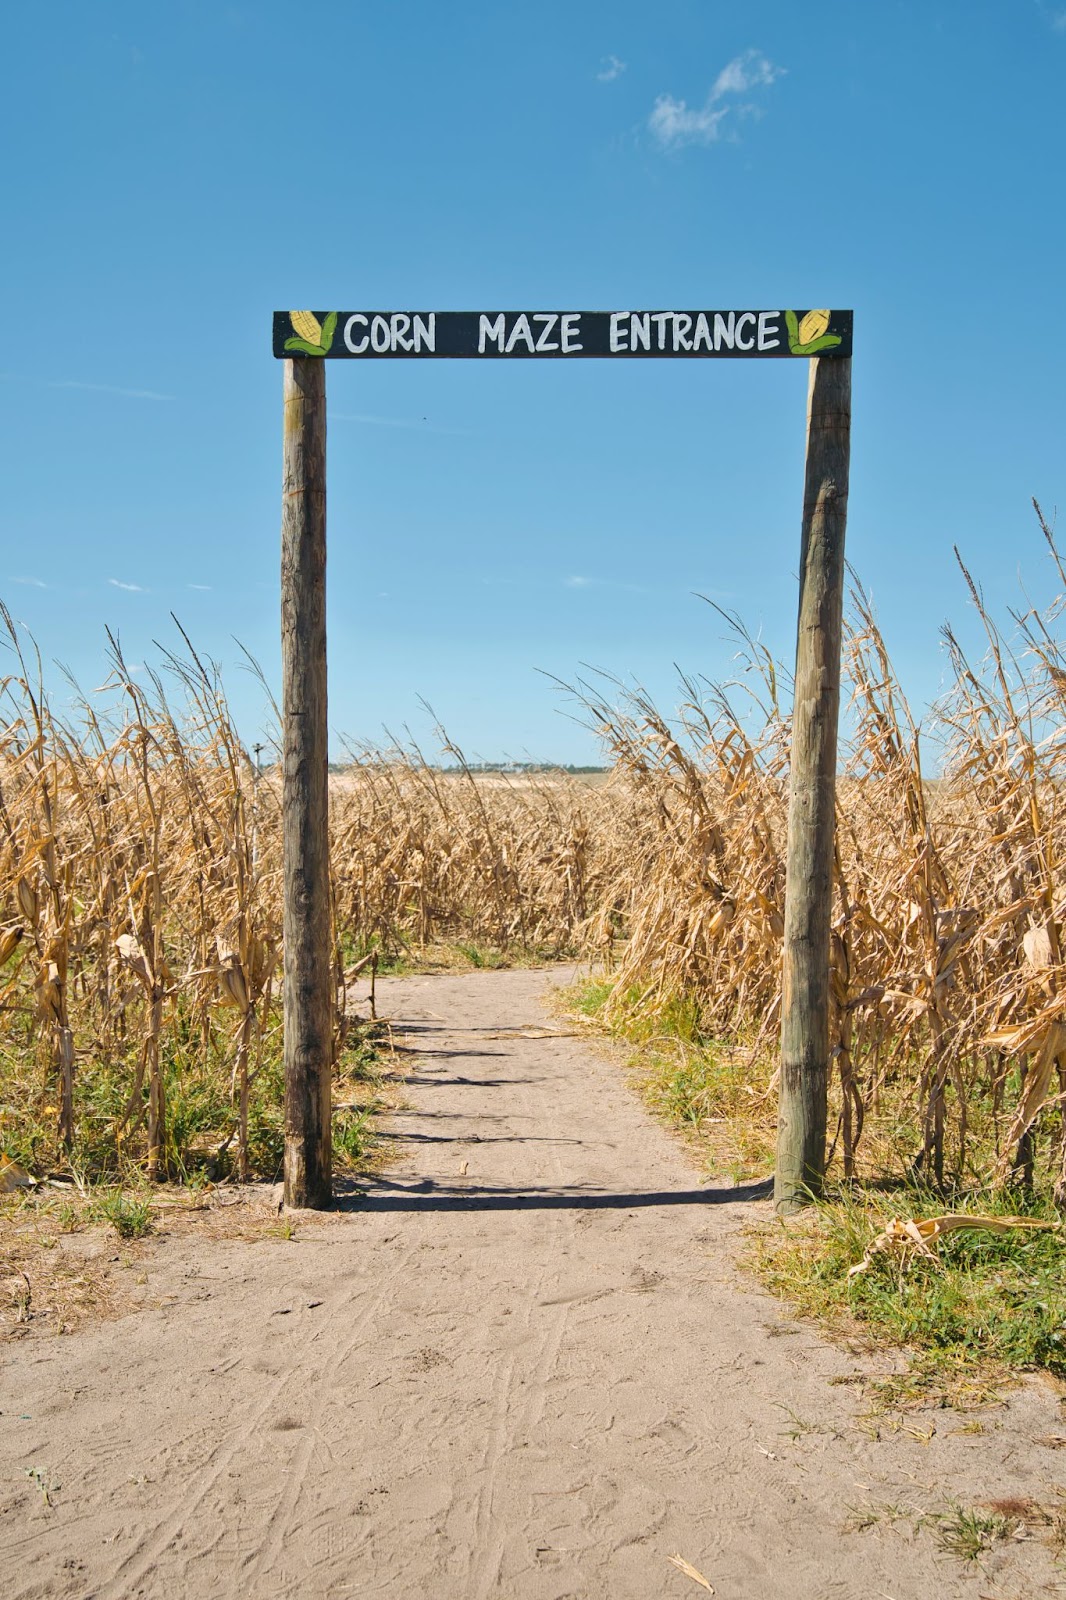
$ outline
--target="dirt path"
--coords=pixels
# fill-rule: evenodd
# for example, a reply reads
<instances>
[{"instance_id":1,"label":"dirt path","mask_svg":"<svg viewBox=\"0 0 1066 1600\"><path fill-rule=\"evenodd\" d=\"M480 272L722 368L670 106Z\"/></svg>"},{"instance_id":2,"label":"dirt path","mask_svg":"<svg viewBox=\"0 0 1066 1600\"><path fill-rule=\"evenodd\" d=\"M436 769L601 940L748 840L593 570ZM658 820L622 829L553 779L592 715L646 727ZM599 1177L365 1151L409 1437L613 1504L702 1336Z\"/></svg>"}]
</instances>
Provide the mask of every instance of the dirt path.
<instances>
[{"instance_id":1,"label":"dirt path","mask_svg":"<svg viewBox=\"0 0 1066 1600\"><path fill-rule=\"evenodd\" d=\"M975 1438L950 1411L917 1419L928 1440L901 1432L876 1441L858 1427L856 1390L833 1381L861 1366L790 1319L730 1268L730 1242L759 1206L730 1190L699 1190L677 1144L649 1120L612 1065L577 1039L535 1036L555 1026L540 1004L551 975L519 972L396 981L382 987L382 1002L417 1050L406 1110L392 1124L404 1156L353 1211L288 1243L208 1243L164 1238L151 1250L150 1288L163 1305L74 1336L9 1345L0 1390L0 1569L6 1598L211 1596L213 1600L379 1596L395 1600L639 1600L706 1593L666 1561L677 1551L707 1576L721 1600L913 1600L1065 1594L1039 1541L996 1548L980 1565L947 1558L912 1519L929 1507L1014 1494L1048 1501L1063 1458L1032 1441L1064 1429L1057 1398L1037 1384L1022 1391ZM843 1532L851 1508L883 1507L866 1532ZM54 1487L50 1507L28 1468Z\"/></svg>"}]
</instances>

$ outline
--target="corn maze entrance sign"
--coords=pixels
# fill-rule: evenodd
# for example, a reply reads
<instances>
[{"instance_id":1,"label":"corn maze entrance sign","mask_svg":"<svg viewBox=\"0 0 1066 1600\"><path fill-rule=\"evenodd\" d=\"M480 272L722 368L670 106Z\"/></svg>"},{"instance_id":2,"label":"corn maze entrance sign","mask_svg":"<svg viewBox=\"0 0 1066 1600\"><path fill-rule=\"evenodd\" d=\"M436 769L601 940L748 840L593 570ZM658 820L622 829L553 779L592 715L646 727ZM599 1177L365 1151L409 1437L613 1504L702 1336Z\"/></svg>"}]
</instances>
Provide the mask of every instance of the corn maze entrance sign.
<instances>
[{"instance_id":1,"label":"corn maze entrance sign","mask_svg":"<svg viewBox=\"0 0 1066 1600\"><path fill-rule=\"evenodd\" d=\"M851 354L853 313L847 310L783 310L559 312L469 312L295 311L274 313L273 346L275 357L298 356L357 359L600 358L695 358L806 357L820 354L847 357Z\"/></svg>"},{"instance_id":2,"label":"corn maze entrance sign","mask_svg":"<svg viewBox=\"0 0 1066 1600\"><path fill-rule=\"evenodd\" d=\"M331 1087L335 1003L329 884L325 590L326 550L326 359L809 359L806 466L801 531L799 608L791 753L781 1001L781 1059L775 1203L785 1213L818 1191L824 1174L829 1064L830 937L845 538L850 456L852 311L783 308L775 310L562 311L278 311L273 316L273 354L285 362L282 533L285 1133L285 1202L296 1207L326 1207L332 1202Z\"/></svg>"}]
</instances>

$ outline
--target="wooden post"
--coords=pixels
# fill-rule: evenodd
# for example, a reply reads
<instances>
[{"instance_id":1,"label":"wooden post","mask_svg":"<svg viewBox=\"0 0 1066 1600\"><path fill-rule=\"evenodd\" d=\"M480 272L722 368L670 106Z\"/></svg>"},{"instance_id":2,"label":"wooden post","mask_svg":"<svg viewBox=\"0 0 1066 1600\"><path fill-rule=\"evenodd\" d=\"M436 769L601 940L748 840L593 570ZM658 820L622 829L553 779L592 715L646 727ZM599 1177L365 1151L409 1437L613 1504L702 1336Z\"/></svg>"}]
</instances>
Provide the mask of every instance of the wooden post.
<instances>
[{"instance_id":1,"label":"wooden post","mask_svg":"<svg viewBox=\"0 0 1066 1600\"><path fill-rule=\"evenodd\" d=\"M779 1214L791 1213L819 1190L824 1176L829 1066L829 990L837 741L840 690L844 555L850 453L851 357L811 359L800 573L800 593L791 753L782 994L780 1095L774 1201Z\"/></svg>"},{"instance_id":2,"label":"wooden post","mask_svg":"<svg viewBox=\"0 0 1066 1600\"><path fill-rule=\"evenodd\" d=\"M324 1208L331 1204L331 1089L333 1005L329 889L326 629L325 624L326 521L326 431L325 368L322 359L299 358L284 361L284 421L281 592L283 699L283 869L285 1121L284 1198L286 1206Z\"/></svg>"}]
</instances>

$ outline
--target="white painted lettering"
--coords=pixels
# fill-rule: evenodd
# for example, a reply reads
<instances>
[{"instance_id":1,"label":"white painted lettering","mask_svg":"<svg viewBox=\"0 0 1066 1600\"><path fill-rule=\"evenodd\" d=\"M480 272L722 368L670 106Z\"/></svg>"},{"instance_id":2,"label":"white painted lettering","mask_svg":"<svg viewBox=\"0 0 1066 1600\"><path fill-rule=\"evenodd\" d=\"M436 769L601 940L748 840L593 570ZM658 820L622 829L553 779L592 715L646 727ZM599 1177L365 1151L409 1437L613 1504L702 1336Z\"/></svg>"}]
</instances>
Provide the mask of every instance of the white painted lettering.
<instances>
[{"instance_id":1,"label":"white painted lettering","mask_svg":"<svg viewBox=\"0 0 1066 1600\"><path fill-rule=\"evenodd\" d=\"M430 355L435 353L435 313L429 313L428 323L421 317L416 314L414 318L414 346L416 353L420 352L424 343Z\"/></svg>"},{"instance_id":2,"label":"white painted lettering","mask_svg":"<svg viewBox=\"0 0 1066 1600\"><path fill-rule=\"evenodd\" d=\"M657 348L661 351L665 349L665 325L672 317L673 313L659 313L655 314L651 314L651 320L657 324Z\"/></svg>"},{"instance_id":3,"label":"white painted lettering","mask_svg":"<svg viewBox=\"0 0 1066 1600\"><path fill-rule=\"evenodd\" d=\"M714 328L714 345L716 352L721 350L724 344L730 349L734 348L735 328L734 330L735 314L731 311L728 315L728 321L719 313L715 313Z\"/></svg>"},{"instance_id":4,"label":"white painted lettering","mask_svg":"<svg viewBox=\"0 0 1066 1600\"><path fill-rule=\"evenodd\" d=\"M494 321L490 321L489 317L482 313L479 319L479 332L478 353L483 355L486 351L486 340L490 339L496 342L498 353L503 354L504 350L505 320L504 314L499 314Z\"/></svg>"},{"instance_id":5,"label":"white painted lettering","mask_svg":"<svg viewBox=\"0 0 1066 1600\"><path fill-rule=\"evenodd\" d=\"M647 312L642 314L631 314L631 348L634 352L639 348L650 351L650 316Z\"/></svg>"},{"instance_id":6,"label":"white painted lettering","mask_svg":"<svg viewBox=\"0 0 1066 1600\"><path fill-rule=\"evenodd\" d=\"M680 349L687 351L692 350L692 342L688 336L692 326L692 317L686 314L679 313L675 314L673 330L673 348L675 352Z\"/></svg>"},{"instance_id":7,"label":"white painted lettering","mask_svg":"<svg viewBox=\"0 0 1066 1600\"><path fill-rule=\"evenodd\" d=\"M774 349L778 347L781 343L779 327L777 322L778 312L760 312L758 322L758 347L759 351Z\"/></svg>"},{"instance_id":8,"label":"white painted lettering","mask_svg":"<svg viewBox=\"0 0 1066 1600\"><path fill-rule=\"evenodd\" d=\"M353 337L353 329L355 324L360 324L364 329L367 325L367 318L360 314L354 314L345 322L344 333L344 340L347 348L354 354L360 354L366 350L369 341L365 333L358 344Z\"/></svg>"},{"instance_id":9,"label":"white painted lettering","mask_svg":"<svg viewBox=\"0 0 1066 1600\"><path fill-rule=\"evenodd\" d=\"M746 323L750 324L754 330L757 320L753 313L743 313L736 321L735 335L736 341L736 349L744 351L751 351L755 345L754 331L752 337L745 342L741 339L741 328Z\"/></svg>"},{"instance_id":10,"label":"white painted lettering","mask_svg":"<svg viewBox=\"0 0 1066 1600\"><path fill-rule=\"evenodd\" d=\"M628 350L628 329L623 326L623 320L628 314L615 312L610 314L610 350L612 354Z\"/></svg>"},{"instance_id":11,"label":"white painted lettering","mask_svg":"<svg viewBox=\"0 0 1066 1600\"><path fill-rule=\"evenodd\" d=\"M580 352L584 346L579 342L580 336L579 313L563 314L561 321L562 352L566 354Z\"/></svg>"},{"instance_id":12,"label":"white painted lettering","mask_svg":"<svg viewBox=\"0 0 1066 1600\"><path fill-rule=\"evenodd\" d=\"M694 351L699 350L701 339L708 352L713 351L714 345L705 312L700 312L697 317L692 346Z\"/></svg>"},{"instance_id":13,"label":"white painted lettering","mask_svg":"<svg viewBox=\"0 0 1066 1600\"><path fill-rule=\"evenodd\" d=\"M535 353L535 344L527 315L523 313L519 315L507 340L505 351L507 355L511 353L519 339L523 340L530 354Z\"/></svg>"},{"instance_id":14,"label":"white painted lettering","mask_svg":"<svg viewBox=\"0 0 1066 1600\"><path fill-rule=\"evenodd\" d=\"M410 317L404 314L393 314L391 318L391 340L393 350L399 349L407 351L414 350L414 340L408 336L411 322Z\"/></svg>"},{"instance_id":15,"label":"white painted lettering","mask_svg":"<svg viewBox=\"0 0 1066 1600\"><path fill-rule=\"evenodd\" d=\"M384 353L391 350L391 333L388 321L380 315L373 318L370 329L370 340L373 350L378 353Z\"/></svg>"},{"instance_id":16,"label":"white painted lettering","mask_svg":"<svg viewBox=\"0 0 1066 1600\"><path fill-rule=\"evenodd\" d=\"M559 319L558 314L533 314L533 320L544 324L536 343L536 352L546 352L558 350L559 346L558 342L549 342L548 336L554 329L556 323Z\"/></svg>"}]
</instances>

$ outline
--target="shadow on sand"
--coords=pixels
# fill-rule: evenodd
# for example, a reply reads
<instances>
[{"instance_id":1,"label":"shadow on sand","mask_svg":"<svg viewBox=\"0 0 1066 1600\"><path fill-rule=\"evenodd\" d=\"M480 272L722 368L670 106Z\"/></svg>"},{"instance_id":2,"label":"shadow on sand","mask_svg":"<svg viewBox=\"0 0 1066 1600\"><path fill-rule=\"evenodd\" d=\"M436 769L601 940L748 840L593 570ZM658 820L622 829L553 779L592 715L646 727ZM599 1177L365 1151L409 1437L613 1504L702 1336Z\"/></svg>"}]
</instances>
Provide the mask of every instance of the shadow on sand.
<instances>
[{"instance_id":1,"label":"shadow on sand","mask_svg":"<svg viewBox=\"0 0 1066 1600\"><path fill-rule=\"evenodd\" d=\"M773 1179L732 1187L653 1192L612 1192L579 1187L529 1187L522 1190L471 1185L461 1186L426 1179L407 1184L378 1178L368 1186L337 1180L334 1201L335 1210L371 1212L533 1210L571 1209L576 1210L621 1210L682 1205L709 1206L750 1202L770 1198Z\"/></svg>"}]
</instances>

